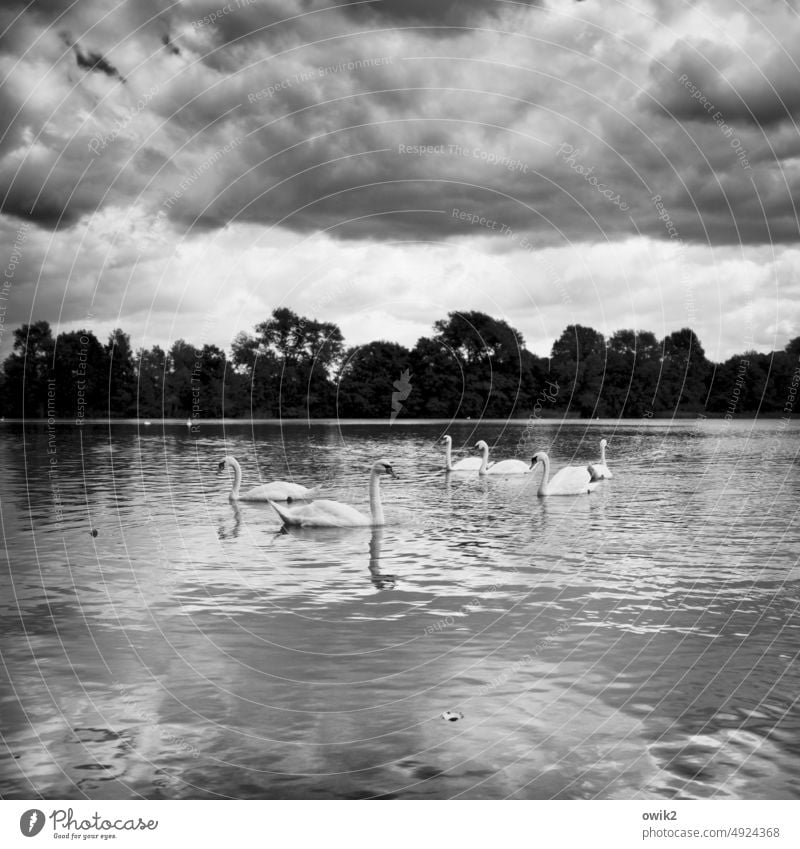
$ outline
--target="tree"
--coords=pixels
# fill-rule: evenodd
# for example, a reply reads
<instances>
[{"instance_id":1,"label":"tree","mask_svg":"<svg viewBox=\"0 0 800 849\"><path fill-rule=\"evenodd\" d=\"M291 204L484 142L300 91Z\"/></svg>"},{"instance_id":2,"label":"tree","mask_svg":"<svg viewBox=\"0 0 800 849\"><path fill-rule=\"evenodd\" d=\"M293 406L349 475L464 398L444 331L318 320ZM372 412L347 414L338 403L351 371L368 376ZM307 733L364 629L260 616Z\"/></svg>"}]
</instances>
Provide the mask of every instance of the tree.
<instances>
[{"instance_id":1,"label":"tree","mask_svg":"<svg viewBox=\"0 0 800 849\"><path fill-rule=\"evenodd\" d=\"M602 393L606 414L614 416L642 416L652 411L660 367L660 349L655 336L651 332L627 329L616 331L608 340L606 366Z\"/></svg>"},{"instance_id":2,"label":"tree","mask_svg":"<svg viewBox=\"0 0 800 849\"><path fill-rule=\"evenodd\" d=\"M663 411L671 410L674 414L678 412L697 412L705 408L707 392L707 380L710 376L711 368L699 339L691 329L684 328L668 335L662 342L662 371L657 393L659 409Z\"/></svg>"},{"instance_id":3,"label":"tree","mask_svg":"<svg viewBox=\"0 0 800 849\"><path fill-rule=\"evenodd\" d=\"M32 324L26 324L14 331L14 340L13 351L4 363L6 397L3 410L14 417L35 418L44 418L47 414L47 380L52 377L54 342L49 323L45 321L39 321Z\"/></svg>"},{"instance_id":4,"label":"tree","mask_svg":"<svg viewBox=\"0 0 800 849\"><path fill-rule=\"evenodd\" d=\"M137 375L138 379L137 390L137 406L136 415L143 418L154 417L164 417L165 391L165 384L167 365L167 355L157 344L150 349L140 349L137 355L138 360Z\"/></svg>"},{"instance_id":5,"label":"tree","mask_svg":"<svg viewBox=\"0 0 800 849\"><path fill-rule=\"evenodd\" d=\"M338 379L338 394L337 415L348 417L390 418L392 410L392 397L396 390L394 383L400 381L403 372L410 369L410 351L403 346L393 342L375 341L366 345L349 349L345 355ZM410 383L407 397L401 402L406 410L406 402L414 392L414 375L410 373Z\"/></svg>"},{"instance_id":6,"label":"tree","mask_svg":"<svg viewBox=\"0 0 800 849\"><path fill-rule=\"evenodd\" d=\"M463 392L464 386L461 366L451 352L442 343L427 337L423 337L418 340L409 357L411 380L414 388L404 403L409 416L430 417L450 417L458 415L474 415L469 410L477 410L476 415L480 414L482 400L478 397L470 398L465 402Z\"/></svg>"},{"instance_id":7,"label":"tree","mask_svg":"<svg viewBox=\"0 0 800 849\"><path fill-rule=\"evenodd\" d=\"M226 366L226 358L224 352L216 346L205 344L196 361L193 378L193 398L197 396L200 409L199 416L207 418L219 418L223 415ZM199 387L199 395L194 393Z\"/></svg>"},{"instance_id":8,"label":"tree","mask_svg":"<svg viewBox=\"0 0 800 849\"><path fill-rule=\"evenodd\" d=\"M136 415L136 389L137 379L134 360L129 336L117 327L110 333L106 349L109 364L108 381L108 416L126 417Z\"/></svg>"},{"instance_id":9,"label":"tree","mask_svg":"<svg viewBox=\"0 0 800 849\"><path fill-rule=\"evenodd\" d=\"M435 334L434 341L448 351L461 366L463 394L457 415L473 416L486 415L503 417L512 415L517 407L533 405L529 394L530 388L530 375L525 375L526 380L523 384L523 362L524 340L520 332L503 321L476 311L449 313L447 319L434 323Z\"/></svg>"},{"instance_id":10,"label":"tree","mask_svg":"<svg viewBox=\"0 0 800 849\"><path fill-rule=\"evenodd\" d=\"M277 402L279 379L278 359L274 353L252 336L242 332L233 339L231 368L234 376L236 390L234 396L235 400L233 406L240 414L253 417L272 417L278 415Z\"/></svg>"},{"instance_id":11,"label":"tree","mask_svg":"<svg viewBox=\"0 0 800 849\"><path fill-rule=\"evenodd\" d=\"M256 351L271 352L277 364L277 412L281 417L334 416L336 408L336 392L333 378L340 364L344 349L344 342L340 329L334 323L318 321L299 316L287 308L280 308L273 311L271 318L256 326Z\"/></svg>"},{"instance_id":12,"label":"tree","mask_svg":"<svg viewBox=\"0 0 800 849\"><path fill-rule=\"evenodd\" d=\"M559 385L564 387L563 397L568 409L573 408L582 416L594 417L607 414L606 406L601 397L606 360L606 349L604 337L594 329L578 325L569 325L554 343L552 349L552 371L556 374Z\"/></svg>"},{"instance_id":13,"label":"tree","mask_svg":"<svg viewBox=\"0 0 800 849\"><path fill-rule=\"evenodd\" d=\"M65 418L75 418L82 414L87 417L107 415L106 395L108 383L108 357L105 348L91 331L82 329L77 331L61 333L56 339L53 372L55 378L56 406L57 416Z\"/></svg>"},{"instance_id":14,"label":"tree","mask_svg":"<svg viewBox=\"0 0 800 849\"><path fill-rule=\"evenodd\" d=\"M445 345L455 353L462 362L471 366L491 360L496 363L518 363L524 343L522 335L503 320L495 319L481 312L449 312L447 320L435 321L436 340Z\"/></svg>"},{"instance_id":15,"label":"tree","mask_svg":"<svg viewBox=\"0 0 800 849\"><path fill-rule=\"evenodd\" d=\"M197 356L197 350L183 339L177 339L170 349L168 360L168 369L165 384L164 407L167 417L177 417L190 416L192 411L192 387L191 382Z\"/></svg>"}]
</instances>

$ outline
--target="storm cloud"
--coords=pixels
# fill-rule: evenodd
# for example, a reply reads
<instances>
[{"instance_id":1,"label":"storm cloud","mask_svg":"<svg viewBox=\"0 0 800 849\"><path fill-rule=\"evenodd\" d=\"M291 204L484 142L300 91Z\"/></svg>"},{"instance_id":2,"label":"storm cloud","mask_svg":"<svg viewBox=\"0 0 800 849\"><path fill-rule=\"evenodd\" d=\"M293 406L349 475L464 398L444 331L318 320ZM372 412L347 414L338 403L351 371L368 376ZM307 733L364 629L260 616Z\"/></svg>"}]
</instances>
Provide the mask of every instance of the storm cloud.
<instances>
[{"instance_id":1,"label":"storm cloud","mask_svg":"<svg viewBox=\"0 0 800 849\"><path fill-rule=\"evenodd\" d=\"M449 243L473 238L486 256L528 257L535 251L615 244L632 256L637 239L682 249L754 251L797 244L800 140L795 121L800 104L800 22L790 4L762 0L745 6L714 0L674 4L552 0L545 2L366 2L335 6L316 0L206 0L169 4L147 1L113 6L94 0L8 4L1 10L0 188L7 233L23 219L53 237L88 234L97 263L89 278L163 261L165 246L236 231L324 238L342 245ZM99 225L114 260L100 260Z\"/></svg>"},{"instance_id":2,"label":"storm cloud","mask_svg":"<svg viewBox=\"0 0 800 849\"><path fill-rule=\"evenodd\" d=\"M44 226L69 226L102 208L135 199L155 217L165 211L175 229L220 227L233 220L310 232L322 229L342 238L443 238L470 230L453 209L528 233L540 243L626 238L639 233L666 238L651 197L661 195L684 240L712 244L791 242L798 236L792 194L797 188L796 143L777 155L774 145L800 102L787 38L770 44L768 30L745 33L742 44L678 39L665 50L647 33L648 19L595 3L457 4L466 28L432 40L426 27L402 26L402 22L451 22L456 4L381 2L330 9L317 3L239 1L231 4L188 3L162 10L114 11L91 25L93 51L74 46L81 69L103 73L75 78L48 29L38 30L35 49L27 48L37 16L20 25L20 39L4 44L8 57L17 52L3 97L9 117L0 169L6 213L30 217ZM62 15L49 3L49 17L77 29L71 8ZM356 20L373 22L371 30L354 26ZM758 65L746 48L759 46Z\"/></svg>"}]
</instances>

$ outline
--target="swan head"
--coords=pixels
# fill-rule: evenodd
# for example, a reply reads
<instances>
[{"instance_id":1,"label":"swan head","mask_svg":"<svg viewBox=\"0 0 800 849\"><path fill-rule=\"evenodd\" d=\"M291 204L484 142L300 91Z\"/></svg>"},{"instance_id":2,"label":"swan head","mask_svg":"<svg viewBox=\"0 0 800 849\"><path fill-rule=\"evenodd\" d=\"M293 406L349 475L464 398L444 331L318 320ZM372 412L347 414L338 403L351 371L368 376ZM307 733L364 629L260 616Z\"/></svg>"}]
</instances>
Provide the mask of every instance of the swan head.
<instances>
[{"instance_id":1,"label":"swan head","mask_svg":"<svg viewBox=\"0 0 800 849\"><path fill-rule=\"evenodd\" d=\"M483 451L483 450L487 450L488 452L489 447L487 443L483 440L481 440L475 444L475 449Z\"/></svg>"},{"instance_id":2,"label":"swan head","mask_svg":"<svg viewBox=\"0 0 800 849\"><path fill-rule=\"evenodd\" d=\"M601 449L605 448L607 445L607 440L604 438L602 438L600 442L600 445Z\"/></svg>"},{"instance_id":3,"label":"swan head","mask_svg":"<svg viewBox=\"0 0 800 849\"><path fill-rule=\"evenodd\" d=\"M544 452L538 452L532 457L530 469L534 469L539 462L544 463L547 459L547 454Z\"/></svg>"},{"instance_id":4,"label":"swan head","mask_svg":"<svg viewBox=\"0 0 800 849\"><path fill-rule=\"evenodd\" d=\"M452 437L449 435L444 435L439 441L444 443L447 444L451 444L452 442Z\"/></svg>"},{"instance_id":5,"label":"swan head","mask_svg":"<svg viewBox=\"0 0 800 849\"><path fill-rule=\"evenodd\" d=\"M224 471L225 468L231 466L230 457L226 456L223 460L219 462L218 467L218 473Z\"/></svg>"},{"instance_id":6,"label":"swan head","mask_svg":"<svg viewBox=\"0 0 800 849\"><path fill-rule=\"evenodd\" d=\"M390 475L393 479L397 479L398 477L391 464L388 460L379 460L374 463L372 469L373 473Z\"/></svg>"}]
</instances>

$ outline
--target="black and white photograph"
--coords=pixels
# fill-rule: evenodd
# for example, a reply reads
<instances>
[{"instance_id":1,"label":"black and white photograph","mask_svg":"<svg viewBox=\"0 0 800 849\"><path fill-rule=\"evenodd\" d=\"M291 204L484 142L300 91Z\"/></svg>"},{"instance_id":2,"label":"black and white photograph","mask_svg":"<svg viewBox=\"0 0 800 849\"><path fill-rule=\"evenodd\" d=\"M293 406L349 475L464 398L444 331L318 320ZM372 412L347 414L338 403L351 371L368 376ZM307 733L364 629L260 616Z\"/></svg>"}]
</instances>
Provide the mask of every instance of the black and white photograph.
<instances>
[{"instance_id":1,"label":"black and white photograph","mask_svg":"<svg viewBox=\"0 0 800 849\"><path fill-rule=\"evenodd\" d=\"M423 801L457 820L474 809L437 803L514 800L543 805L570 800L567 828L580 828L585 802L625 803L631 841L782 847L800 836L800 618L800 3L795 0L179 0L4 0L0 12L0 522L0 812L0 840L105 838L152 846L180 801L304 802L299 821L316 819L317 801L371 800ZM675 806L689 801L704 813L693 834Z\"/></svg>"}]
</instances>

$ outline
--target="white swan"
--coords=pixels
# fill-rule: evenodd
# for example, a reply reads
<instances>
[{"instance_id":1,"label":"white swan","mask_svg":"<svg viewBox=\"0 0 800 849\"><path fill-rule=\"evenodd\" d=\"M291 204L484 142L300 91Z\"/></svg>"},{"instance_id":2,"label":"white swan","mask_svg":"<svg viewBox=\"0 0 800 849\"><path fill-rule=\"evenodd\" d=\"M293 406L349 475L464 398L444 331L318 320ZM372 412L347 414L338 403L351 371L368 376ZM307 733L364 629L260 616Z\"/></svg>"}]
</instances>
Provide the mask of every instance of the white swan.
<instances>
[{"instance_id":1,"label":"white swan","mask_svg":"<svg viewBox=\"0 0 800 849\"><path fill-rule=\"evenodd\" d=\"M550 463L548 455L544 452L538 452L533 456L530 469L534 469L540 461L544 467L543 476L538 491L538 496L563 495L577 495L589 493L600 485L598 481L592 481L588 467L578 466L568 466L561 469L556 473L552 480L550 480Z\"/></svg>"},{"instance_id":2,"label":"white swan","mask_svg":"<svg viewBox=\"0 0 800 849\"><path fill-rule=\"evenodd\" d=\"M373 464L369 481L370 517L350 506L336 501L324 499L301 505L279 506L270 500L272 506L286 525L304 527L347 527L380 526L385 524L384 515L380 495L380 475L389 474L393 478L398 478L389 461L379 460Z\"/></svg>"},{"instance_id":3,"label":"white swan","mask_svg":"<svg viewBox=\"0 0 800 849\"><path fill-rule=\"evenodd\" d=\"M590 472L592 481L612 478L614 476L606 464L605 450L607 445L607 441L604 437L600 442L601 453L601 457L599 461L595 463L591 463L588 468Z\"/></svg>"},{"instance_id":4,"label":"white swan","mask_svg":"<svg viewBox=\"0 0 800 849\"><path fill-rule=\"evenodd\" d=\"M441 438L446 447L446 459L445 470L449 472L454 471L458 472L465 471L478 471L482 464L482 459L475 457L465 458L452 465L452 458L451 460L452 438L448 434Z\"/></svg>"},{"instance_id":5,"label":"white swan","mask_svg":"<svg viewBox=\"0 0 800 849\"><path fill-rule=\"evenodd\" d=\"M504 475L527 474L531 471L528 464L522 461L513 459L500 461L490 464L488 462L489 446L485 441L481 440L475 446L477 449L482 451L482 458L479 470L479 474Z\"/></svg>"},{"instance_id":6,"label":"white swan","mask_svg":"<svg viewBox=\"0 0 800 849\"><path fill-rule=\"evenodd\" d=\"M308 488L299 484L283 481L276 481L258 486L242 494L239 493L242 477L242 470L237 460L231 456L226 456L219 464L218 469L221 473L226 467L232 468L234 472L234 482L229 496L231 500L252 501L281 501L311 499L318 494L320 487Z\"/></svg>"}]
</instances>

